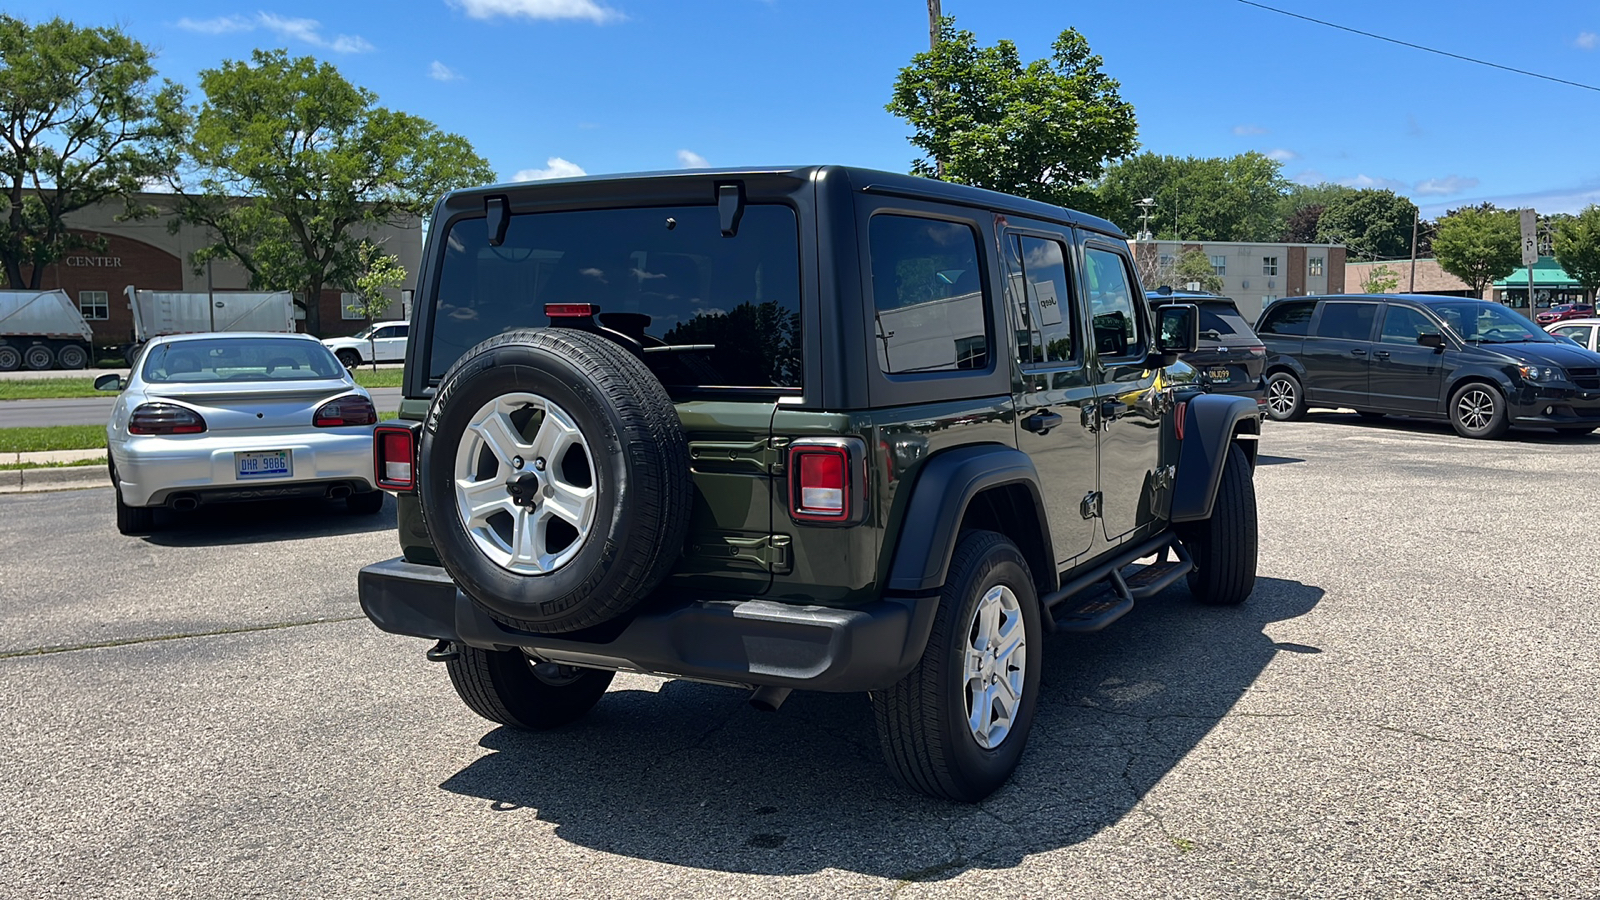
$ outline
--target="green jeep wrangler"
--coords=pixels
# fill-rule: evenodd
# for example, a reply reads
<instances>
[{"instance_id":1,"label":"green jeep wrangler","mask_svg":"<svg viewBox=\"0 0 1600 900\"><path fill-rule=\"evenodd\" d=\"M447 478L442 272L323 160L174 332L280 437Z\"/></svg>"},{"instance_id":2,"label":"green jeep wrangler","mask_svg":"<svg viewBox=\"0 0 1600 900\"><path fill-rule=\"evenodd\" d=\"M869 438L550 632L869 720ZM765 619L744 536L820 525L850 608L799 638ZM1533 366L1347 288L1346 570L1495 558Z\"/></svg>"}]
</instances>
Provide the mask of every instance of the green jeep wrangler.
<instances>
[{"instance_id":1,"label":"green jeep wrangler","mask_svg":"<svg viewBox=\"0 0 1600 900\"><path fill-rule=\"evenodd\" d=\"M490 187L452 193L436 207L418 280L400 419L375 433L377 477L399 496L400 556L360 571L362 609L381 630L430 639L465 705L495 723L536 730L575 721L600 700L617 670L744 687L757 707L775 711L792 689L869 693L886 762L908 787L936 796L974 802L1003 785L1022 754L1038 700L1046 634L1099 630L1183 577L1199 603L1238 604L1253 591L1258 550L1253 474L1259 418L1249 398L1174 393L1175 356L1197 346L1197 310L1181 304L1149 310L1123 235L1110 222L1042 203L906 175L828 166L598 177Z\"/></svg>"}]
</instances>

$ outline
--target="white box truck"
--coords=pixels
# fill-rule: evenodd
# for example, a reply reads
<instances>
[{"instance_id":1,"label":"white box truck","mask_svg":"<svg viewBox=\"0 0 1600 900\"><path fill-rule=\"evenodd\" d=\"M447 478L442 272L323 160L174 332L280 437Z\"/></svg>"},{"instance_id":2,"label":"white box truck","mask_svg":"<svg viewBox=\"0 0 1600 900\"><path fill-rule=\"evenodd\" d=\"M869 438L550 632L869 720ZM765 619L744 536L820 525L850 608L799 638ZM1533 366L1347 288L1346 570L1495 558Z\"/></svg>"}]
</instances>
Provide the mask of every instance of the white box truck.
<instances>
[{"instance_id":1,"label":"white box truck","mask_svg":"<svg viewBox=\"0 0 1600 900\"><path fill-rule=\"evenodd\" d=\"M63 290L44 291L0 290L0 371L13 371L23 367L36 370L57 368L80 369L87 367L92 359L93 332L78 308Z\"/></svg>"},{"instance_id":2,"label":"white box truck","mask_svg":"<svg viewBox=\"0 0 1600 900\"><path fill-rule=\"evenodd\" d=\"M296 330L293 299L289 292L178 292L139 290L130 285L125 288L134 319L134 343L124 350L130 366L139 349L152 338L165 335L213 332L257 332L292 333Z\"/></svg>"}]
</instances>

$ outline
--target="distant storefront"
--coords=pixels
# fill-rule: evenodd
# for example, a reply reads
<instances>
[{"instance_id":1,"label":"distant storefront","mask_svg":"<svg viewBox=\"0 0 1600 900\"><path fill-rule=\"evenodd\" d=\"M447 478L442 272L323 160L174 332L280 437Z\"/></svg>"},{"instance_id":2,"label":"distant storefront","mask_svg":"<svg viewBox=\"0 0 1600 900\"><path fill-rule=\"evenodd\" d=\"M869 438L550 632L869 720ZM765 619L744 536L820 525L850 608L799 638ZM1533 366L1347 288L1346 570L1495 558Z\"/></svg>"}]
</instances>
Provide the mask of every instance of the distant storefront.
<instances>
[{"instance_id":1,"label":"distant storefront","mask_svg":"<svg viewBox=\"0 0 1600 900\"><path fill-rule=\"evenodd\" d=\"M1533 269L1533 295L1534 309L1542 309L1564 303L1586 302L1588 294L1584 287L1569 275L1553 257L1540 257ZM1520 267L1504 279L1493 282L1493 299L1508 306L1527 310L1529 288L1528 271L1527 267Z\"/></svg>"},{"instance_id":2,"label":"distant storefront","mask_svg":"<svg viewBox=\"0 0 1600 900\"><path fill-rule=\"evenodd\" d=\"M118 221L124 205L118 200L82 210L67 217L68 228L100 246L70 253L45 269L38 287L43 290L62 289L76 303L91 326L98 346L120 346L129 342L133 331L132 313L124 292L129 285L141 290L198 292L247 290L249 277L242 268L228 261L215 261L197 271L188 261L193 253L209 243L205 229L184 226L173 232L167 227L173 215L164 212L142 220ZM421 255L422 231L419 223L376 230L371 236L397 257L409 274L386 318L401 318L404 298L409 298ZM338 286L327 286L318 300L323 336L351 335L366 323L346 309L355 299ZM170 195L145 193L138 199L159 209L168 206ZM303 306L305 297L295 298Z\"/></svg>"}]
</instances>

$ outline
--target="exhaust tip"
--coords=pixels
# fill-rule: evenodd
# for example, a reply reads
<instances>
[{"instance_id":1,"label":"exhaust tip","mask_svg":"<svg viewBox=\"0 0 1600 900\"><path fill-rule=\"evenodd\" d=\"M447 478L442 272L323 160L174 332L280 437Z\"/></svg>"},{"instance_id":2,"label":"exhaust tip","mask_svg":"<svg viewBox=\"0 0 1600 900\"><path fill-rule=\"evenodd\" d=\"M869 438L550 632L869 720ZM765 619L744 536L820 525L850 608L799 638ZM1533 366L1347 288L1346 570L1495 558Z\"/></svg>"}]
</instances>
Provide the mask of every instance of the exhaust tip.
<instances>
[{"instance_id":1,"label":"exhaust tip","mask_svg":"<svg viewBox=\"0 0 1600 900\"><path fill-rule=\"evenodd\" d=\"M192 495L180 495L171 499L170 504L171 508L177 511L184 512L192 511L198 508L199 503L198 498Z\"/></svg>"},{"instance_id":2,"label":"exhaust tip","mask_svg":"<svg viewBox=\"0 0 1600 900\"><path fill-rule=\"evenodd\" d=\"M330 488L328 492L328 498L337 500L345 499L352 495L351 489L347 486L341 485L337 485Z\"/></svg>"},{"instance_id":3,"label":"exhaust tip","mask_svg":"<svg viewBox=\"0 0 1600 900\"><path fill-rule=\"evenodd\" d=\"M793 689L783 687L763 686L755 689L751 695L748 701L752 708L762 712L777 712L790 694Z\"/></svg>"}]
</instances>

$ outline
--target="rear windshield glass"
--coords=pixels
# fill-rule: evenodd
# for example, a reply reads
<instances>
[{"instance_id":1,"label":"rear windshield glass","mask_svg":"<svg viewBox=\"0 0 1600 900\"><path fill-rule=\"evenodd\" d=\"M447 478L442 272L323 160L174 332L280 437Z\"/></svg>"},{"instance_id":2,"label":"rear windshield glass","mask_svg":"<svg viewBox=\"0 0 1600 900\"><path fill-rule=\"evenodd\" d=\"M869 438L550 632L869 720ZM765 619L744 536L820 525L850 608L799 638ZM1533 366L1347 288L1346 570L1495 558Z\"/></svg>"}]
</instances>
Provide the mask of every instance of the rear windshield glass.
<instances>
[{"instance_id":1,"label":"rear windshield glass","mask_svg":"<svg viewBox=\"0 0 1600 900\"><path fill-rule=\"evenodd\" d=\"M179 341L149 347L141 359L143 380L153 383L198 383L232 381L260 381L271 382L344 378L344 367L320 344L312 341L275 338L230 337Z\"/></svg>"},{"instance_id":2,"label":"rear windshield glass","mask_svg":"<svg viewBox=\"0 0 1600 900\"><path fill-rule=\"evenodd\" d=\"M646 363L668 388L759 388L798 391L801 384L800 282L796 215L788 206L747 205L735 236L724 238L715 206L533 213L512 216L502 245L489 246L484 218L456 221L445 242L428 360L430 378L437 380L468 348L504 331L549 326L543 307L550 303L588 303L599 307L599 323L641 340Z\"/></svg>"},{"instance_id":3,"label":"rear windshield glass","mask_svg":"<svg viewBox=\"0 0 1600 900\"><path fill-rule=\"evenodd\" d=\"M1254 332L1231 303L1203 302L1199 304L1200 320L1200 337L1205 340L1219 341L1234 338L1254 338Z\"/></svg>"}]
</instances>

